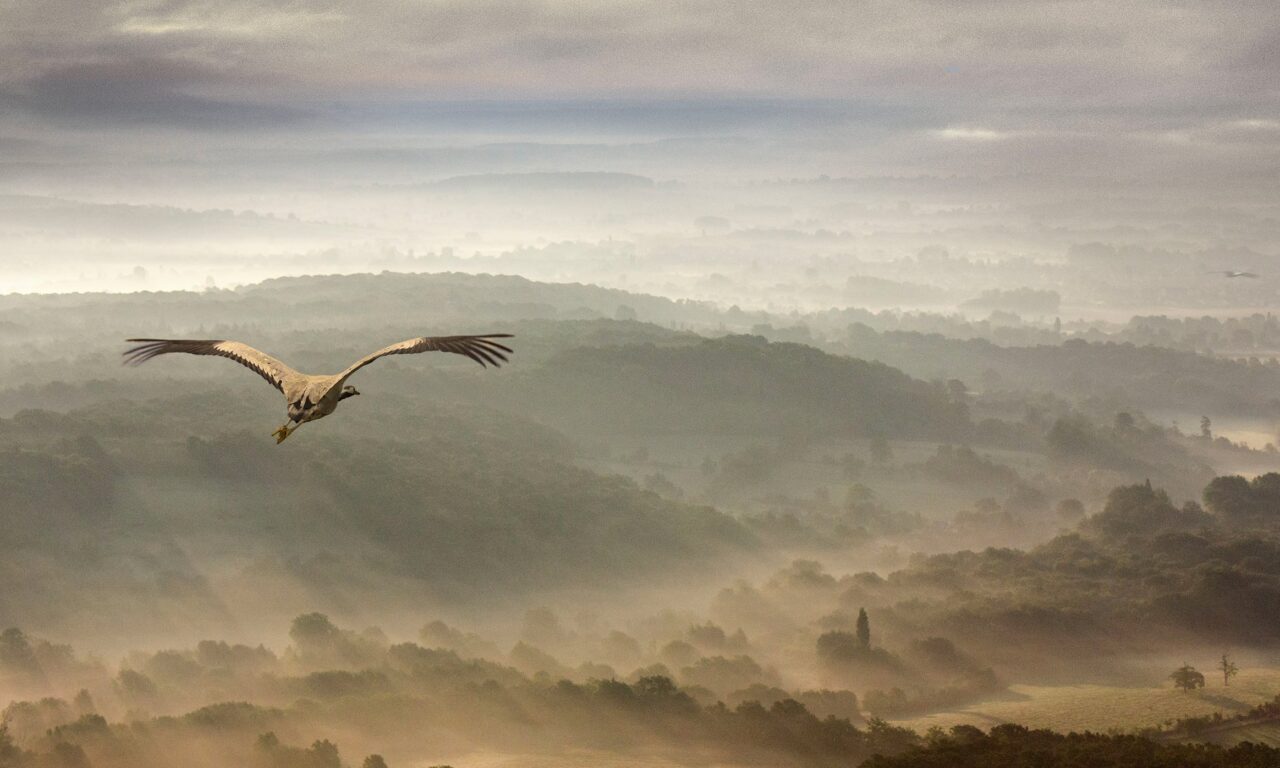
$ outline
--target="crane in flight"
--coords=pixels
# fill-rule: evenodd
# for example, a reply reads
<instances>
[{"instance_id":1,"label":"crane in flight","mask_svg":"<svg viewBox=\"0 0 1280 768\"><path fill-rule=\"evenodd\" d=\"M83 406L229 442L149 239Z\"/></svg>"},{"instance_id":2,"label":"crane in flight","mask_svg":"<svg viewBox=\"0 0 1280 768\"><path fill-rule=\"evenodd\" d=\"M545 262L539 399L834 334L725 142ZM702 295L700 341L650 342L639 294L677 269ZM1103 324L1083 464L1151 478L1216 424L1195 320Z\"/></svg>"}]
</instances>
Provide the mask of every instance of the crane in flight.
<instances>
[{"instance_id":1,"label":"crane in flight","mask_svg":"<svg viewBox=\"0 0 1280 768\"><path fill-rule=\"evenodd\" d=\"M512 338L510 333L412 338L380 349L360 359L340 373L329 375L315 375L300 373L272 356L239 341L218 340L128 339L136 345L124 352L125 365L138 365L162 354L177 353L218 356L230 359L255 372L284 395L287 406L288 421L273 433L278 445L303 424L330 415L341 401L361 393L346 381L360 369L385 356L436 351L465 355L483 366L499 367L513 350L494 339Z\"/></svg>"}]
</instances>

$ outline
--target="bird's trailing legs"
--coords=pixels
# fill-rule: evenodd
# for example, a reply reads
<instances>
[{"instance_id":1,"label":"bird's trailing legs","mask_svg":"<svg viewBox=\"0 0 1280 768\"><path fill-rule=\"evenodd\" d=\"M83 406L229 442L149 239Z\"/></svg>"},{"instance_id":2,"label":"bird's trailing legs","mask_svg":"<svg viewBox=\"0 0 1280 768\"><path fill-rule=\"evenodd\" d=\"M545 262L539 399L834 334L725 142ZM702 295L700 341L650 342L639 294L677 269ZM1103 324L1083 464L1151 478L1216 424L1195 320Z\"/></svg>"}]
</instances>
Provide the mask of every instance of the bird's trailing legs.
<instances>
[{"instance_id":1,"label":"bird's trailing legs","mask_svg":"<svg viewBox=\"0 0 1280 768\"><path fill-rule=\"evenodd\" d=\"M278 444L282 443L292 432L296 431L300 424L290 427L289 423L286 423L276 430L273 434Z\"/></svg>"}]
</instances>

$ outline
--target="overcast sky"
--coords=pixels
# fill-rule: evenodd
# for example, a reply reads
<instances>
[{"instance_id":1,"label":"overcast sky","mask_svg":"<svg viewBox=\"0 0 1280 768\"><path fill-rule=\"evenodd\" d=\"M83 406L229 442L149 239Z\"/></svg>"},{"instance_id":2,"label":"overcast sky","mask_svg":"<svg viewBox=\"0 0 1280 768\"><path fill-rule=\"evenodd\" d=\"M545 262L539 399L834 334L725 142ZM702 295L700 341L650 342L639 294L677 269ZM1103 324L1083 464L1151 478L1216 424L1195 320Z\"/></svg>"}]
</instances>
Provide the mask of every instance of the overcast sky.
<instances>
[{"instance_id":1,"label":"overcast sky","mask_svg":"<svg viewBox=\"0 0 1280 768\"><path fill-rule=\"evenodd\" d=\"M71 131L87 142L138 128L200 134L361 130L360 125L417 121L450 105L455 112L515 103L579 109L601 101L674 109L719 109L742 120L787 111L787 104L911 139L894 145L903 156L960 151L996 157L1011 168L1045 150L1057 158L1082 155L1107 163L1118 153L1136 152L1156 166L1176 157L1223 169L1273 167L1280 138L1280 17L1273 0L1126 2L1114 0L967 1L883 0L819 2L732 0L620 2L493 2L489 0L207 1L0 0L0 127L9 141ZM643 122L644 108L620 117Z\"/></svg>"}]
</instances>

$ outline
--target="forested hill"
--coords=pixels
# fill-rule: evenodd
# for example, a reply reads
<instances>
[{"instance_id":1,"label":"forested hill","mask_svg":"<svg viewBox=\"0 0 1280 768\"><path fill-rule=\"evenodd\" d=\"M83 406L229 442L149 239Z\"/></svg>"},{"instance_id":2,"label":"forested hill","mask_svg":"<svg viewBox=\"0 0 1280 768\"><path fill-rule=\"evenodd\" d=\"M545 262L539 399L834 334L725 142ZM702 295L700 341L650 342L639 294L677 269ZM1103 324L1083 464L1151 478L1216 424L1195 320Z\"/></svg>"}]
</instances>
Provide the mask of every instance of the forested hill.
<instances>
[{"instance_id":1,"label":"forested hill","mask_svg":"<svg viewBox=\"0 0 1280 768\"><path fill-rule=\"evenodd\" d=\"M9 373L0 386L0 415L31 407L62 409L88 406L102 397L163 396L173 379L197 381L196 387L255 385L233 366L182 357L169 358L139 369L120 369L118 355L127 336L242 339L306 371L340 370L353 360L389 342L425 333L514 332L518 338L513 365L499 376L475 379L467 361L444 356L386 361L361 373L361 379L406 395L430 391L532 415L573 431L693 432L769 436L871 436L960 440L970 434L967 413L941 386L914 379L886 365L829 354L801 344L768 342L757 336L703 337L671 326L695 325L707 331L728 316L710 306L575 284L551 284L504 276L386 274L282 278L232 291L0 297L0 321L26 330L0 339L0 361Z\"/></svg>"},{"instance_id":2,"label":"forested hill","mask_svg":"<svg viewBox=\"0 0 1280 768\"><path fill-rule=\"evenodd\" d=\"M1069 339L1062 344L1019 347L1000 346L984 339L959 340L936 334L897 331L877 332L864 325L851 327L845 340L820 345L829 351L878 360L918 376L957 378L978 387L1048 391L1075 400L1086 398L1113 398L1129 407L1148 410L1165 409L1220 415L1273 417L1280 414L1280 366L1269 363L1230 360L1164 347Z\"/></svg>"},{"instance_id":3,"label":"forested hill","mask_svg":"<svg viewBox=\"0 0 1280 768\"><path fill-rule=\"evenodd\" d=\"M714 509L668 501L625 480L574 467L567 442L548 429L508 415L392 395L311 426L279 448L267 434L281 420L277 404L216 390L144 401L111 400L78 412L25 411L0 422L0 578L11 587L0 592L0 616L22 617L25 625L45 631L85 632L107 643L116 632L209 632L289 611L318 608L360 620L389 615L417 616L432 605L521 606L534 595L583 584L621 588L709 572L729 559L755 552L755 539L741 524Z\"/></svg>"},{"instance_id":4,"label":"forested hill","mask_svg":"<svg viewBox=\"0 0 1280 768\"><path fill-rule=\"evenodd\" d=\"M723 315L714 305L632 293L585 284L536 282L518 276L451 273L385 273L377 274L334 275L278 278L235 289L115 294L0 295L0 328L11 328L5 333L30 341L71 329L103 331L126 326L189 332L196 328L250 328L261 325L277 332L320 327L368 327L389 322L434 325L480 321L608 319L634 319L666 325L719 325ZM91 315L103 323L86 329L83 321Z\"/></svg>"},{"instance_id":5,"label":"forested hill","mask_svg":"<svg viewBox=\"0 0 1280 768\"><path fill-rule=\"evenodd\" d=\"M771 343L757 336L730 336L683 345L638 344L571 349L549 360L546 365L511 379L508 386L520 392L520 397L555 421L574 431L609 431L722 434L804 438L885 436L897 438L964 439L972 428L965 405L952 399L943 385L916 380L884 364L831 355L801 344Z\"/></svg>"},{"instance_id":6,"label":"forested hill","mask_svg":"<svg viewBox=\"0 0 1280 768\"><path fill-rule=\"evenodd\" d=\"M169 627L200 628L189 606L218 624L245 613L268 614L318 608L352 618L412 600L519 600L531 592L613 580L638 585L705 571L759 551L754 535L737 520L711 508L664 499L629 480L597 474L574 465L584 437L615 429L632 433L735 434L751 439L853 437L961 439L971 425L966 410L942 385L919 381L885 365L830 355L811 347L740 336L712 339L632 320L538 319L533 308L551 296L556 313L585 305L612 316L625 295L583 286L545 286L523 280L443 275L292 279L227 293L5 297L0 303L0 320L41 330L0 346L8 376L0 385L0 497L7 521L0 538L0 576L22 588L0 594L0 613L28 617L32 628L88 627L115 615L162 633ZM387 342L422 332L514 331L517 351L511 365L495 371L450 354L385 360L359 374L363 395L278 449L268 435L284 419L278 393L227 361L175 355L132 369L119 364L124 337L163 335L244 338L304 370L332 370ZM267 595L252 588L262 578L281 586ZM653 306L679 310L683 305L655 299Z\"/></svg>"},{"instance_id":7,"label":"forested hill","mask_svg":"<svg viewBox=\"0 0 1280 768\"><path fill-rule=\"evenodd\" d=\"M280 355L301 356L316 370L339 369L367 346L425 333L519 330L524 363L579 346L599 347L634 343L681 344L698 342L694 332L709 336L750 332L778 341L798 341L840 355L881 362L921 379L960 379L973 391L1009 389L1050 392L1074 402L1107 397L1121 407L1146 411L1174 410L1214 416L1273 417L1280 411L1280 366L1257 362L1236 362L1183 350L1067 338L1063 343L1018 346L911 331L877 330L852 320L846 329L816 315L779 316L574 283L548 283L501 275L383 273L279 278L236 289L193 292L0 296L0 366L8 372L3 387L42 383L57 378L99 378L125 336L175 336L244 339ZM827 331L813 334L805 323L810 319Z\"/></svg>"},{"instance_id":8,"label":"forested hill","mask_svg":"<svg viewBox=\"0 0 1280 768\"><path fill-rule=\"evenodd\" d=\"M21 295L0 296L0 369L6 371L0 391L60 381L103 381L116 378L123 339L131 337L233 338L245 341L308 371L342 370L351 361L390 342L418 335L518 331L521 364L527 365L553 353L582 344L614 344L638 341L664 342L694 337L671 328L712 323L717 314L713 307L574 284L537 283L518 277L479 275L388 274L283 278L234 290L168 293ZM7 399L0 393L0 414L27 405L47 405L38 399ZM201 375L228 381L237 371L205 368Z\"/></svg>"}]
</instances>

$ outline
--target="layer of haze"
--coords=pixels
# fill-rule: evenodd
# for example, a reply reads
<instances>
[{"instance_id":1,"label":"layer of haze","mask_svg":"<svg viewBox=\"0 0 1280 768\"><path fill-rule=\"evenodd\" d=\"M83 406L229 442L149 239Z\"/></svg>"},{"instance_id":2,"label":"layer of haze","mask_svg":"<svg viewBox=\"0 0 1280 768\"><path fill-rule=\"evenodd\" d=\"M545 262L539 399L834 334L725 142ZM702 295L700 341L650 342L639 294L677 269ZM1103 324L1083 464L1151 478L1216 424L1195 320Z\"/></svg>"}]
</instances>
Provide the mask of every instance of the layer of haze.
<instances>
[{"instance_id":1,"label":"layer of haze","mask_svg":"<svg viewBox=\"0 0 1280 768\"><path fill-rule=\"evenodd\" d=\"M1134 731L1177 742L1220 713L1212 739L1280 741L1268 703L1280 689L1280 252L1280 25L1271 2L938 2L116 2L0 0L0 705L0 766L162 766L177 749L193 764L334 768L377 750L393 765L760 764L837 767L944 743L943 727L1011 721L1059 729ZM240 338L308 372L337 371L370 350L412 335L513 332L514 360L497 371L442 353L376 362L352 381L363 393L277 448L268 435L284 418L278 393L228 361L168 355L137 369L119 366L124 337ZM1195 694L1173 691L1168 673L1182 663L1209 671L1226 650L1241 669Z\"/></svg>"},{"instance_id":2,"label":"layer of haze","mask_svg":"<svg viewBox=\"0 0 1280 768\"><path fill-rule=\"evenodd\" d=\"M1270 3L934 2L795 3L413 2L9 2L0 7L0 235L6 265L0 291L131 290L228 286L271 276L415 267L413 258L445 253L454 258L416 266L594 281L751 305L822 306L802 296L782 296L736 272L752 264L784 282L814 258L828 284L932 245L961 258L1063 261L1073 246L1095 243L1195 255L1189 280L1210 269L1246 269L1276 253L1275 179L1280 172L1278 27ZM535 251L552 243L605 244L622 262ZM880 276L947 287L948 274L918 269ZM1097 304L1100 298L1080 289L1063 296L1068 305Z\"/></svg>"}]
</instances>

